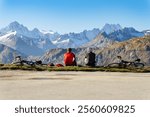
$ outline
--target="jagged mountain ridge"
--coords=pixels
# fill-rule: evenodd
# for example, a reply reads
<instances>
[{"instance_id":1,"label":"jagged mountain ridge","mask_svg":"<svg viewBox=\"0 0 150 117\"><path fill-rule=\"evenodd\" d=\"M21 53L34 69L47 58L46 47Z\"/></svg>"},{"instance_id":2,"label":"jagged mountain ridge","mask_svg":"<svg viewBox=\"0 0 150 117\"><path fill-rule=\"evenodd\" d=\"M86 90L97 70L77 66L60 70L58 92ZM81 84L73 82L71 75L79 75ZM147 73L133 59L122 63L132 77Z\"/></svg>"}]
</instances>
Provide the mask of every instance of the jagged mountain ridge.
<instances>
[{"instance_id":1,"label":"jagged mountain ridge","mask_svg":"<svg viewBox=\"0 0 150 117\"><path fill-rule=\"evenodd\" d=\"M44 38L47 33L47 37L48 36L56 34L54 35L60 35L58 33L51 31L43 31L45 30L40 31L39 29L35 28L32 30L30 30L25 26L21 24L16 21L13 22L9 24L9 25L4 28L3 27L0 31L3 35L8 33L11 32L16 32L21 35L31 38Z\"/></svg>"},{"instance_id":2,"label":"jagged mountain ridge","mask_svg":"<svg viewBox=\"0 0 150 117\"><path fill-rule=\"evenodd\" d=\"M0 43L5 45L13 49L21 52L25 54L26 55L37 55L45 53L40 49L38 48L37 47L32 40L32 39L29 38L21 35L21 36L16 33L16 32L12 32L10 33L0 37Z\"/></svg>"},{"instance_id":3,"label":"jagged mountain ridge","mask_svg":"<svg viewBox=\"0 0 150 117\"><path fill-rule=\"evenodd\" d=\"M1 33L0 34L2 36L9 33L13 32L17 32L17 35L28 37L36 46L44 51L54 48L66 48L70 47L75 48L82 46L96 38L99 34L103 32L107 34L107 38L109 39L123 41L133 37L137 37L142 35L142 32L139 32L134 29L133 31L132 28L122 28L118 23L117 25L113 24L105 24L105 25L101 30L99 29L94 28L93 30L84 30L83 32L79 33L71 33L60 35L59 33L51 31L40 31L36 28L30 31L28 28L19 23L15 21L15 22L10 23L8 26L0 30ZM138 34L136 36L130 33L134 33ZM127 29L128 31L128 32L126 31ZM32 46L31 44L30 46ZM143 34L144 36L144 33Z\"/></svg>"},{"instance_id":4,"label":"jagged mountain ridge","mask_svg":"<svg viewBox=\"0 0 150 117\"><path fill-rule=\"evenodd\" d=\"M132 38L137 37L143 37L144 35L144 33L142 32L140 32L131 27L129 28L123 28L122 30L118 30L107 35L107 33L105 36L110 39L112 40L122 42L120 41L125 41Z\"/></svg>"},{"instance_id":5,"label":"jagged mountain ridge","mask_svg":"<svg viewBox=\"0 0 150 117\"><path fill-rule=\"evenodd\" d=\"M54 48L56 48L56 46L52 44L52 42L50 40L50 35L57 35L56 33L50 34L52 33L48 33L44 34L42 33L37 29L36 28L31 31L28 30L28 28L22 25L15 21L15 22L10 23L8 26L0 30L1 34L0 39L0 43L4 44L12 48L22 52L23 53L27 55L41 55L47 50ZM15 43L14 45L10 43ZM20 48L17 47L21 46L20 47ZM21 41L20 43L18 42ZM54 38L53 36L52 38ZM22 45L22 49L21 47ZM28 52L27 50L28 48Z\"/></svg>"},{"instance_id":6,"label":"jagged mountain ridge","mask_svg":"<svg viewBox=\"0 0 150 117\"><path fill-rule=\"evenodd\" d=\"M139 37L143 37L144 35L144 33L142 32L140 32L131 27L132 28L125 28L127 27L120 29L119 28L115 31L109 34L105 32L100 33L97 37L92 40L88 42L82 46L80 47L92 47L92 48L96 47L103 48L115 43L116 43L128 40L132 38ZM114 26L113 24L112 26Z\"/></svg>"},{"instance_id":7,"label":"jagged mountain ridge","mask_svg":"<svg viewBox=\"0 0 150 117\"><path fill-rule=\"evenodd\" d=\"M71 48L86 47L105 47L105 45L108 45L115 42L118 41L123 41L127 40L131 38L137 37L141 37L145 35L144 34L143 32L140 32L131 27L127 28L128 27L122 28L118 23L117 25L113 24L105 24L103 28L101 30L99 29L95 29L87 31L86 30L80 33L72 33L61 35L55 40L54 39L53 43L58 46L56 47L62 48L73 47ZM99 38L102 33L103 35L103 37L101 39ZM99 42L97 43L96 44L96 39ZM89 34L90 36L90 37L88 36ZM103 43L102 41L103 39ZM107 43L108 41L108 44Z\"/></svg>"},{"instance_id":8,"label":"jagged mountain ridge","mask_svg":"<svg viewBox=\"0 0 150 117\"><path fill-rule=\"evenodd\" d=\"M75 48L79 47L95 38L96 38L96 37L100 32L100 30L95 28L96 29L90 30L84 30L83 32L77 33L72 33L60 35L59 37L52 41L54 45L55 44L58 48L66 48L70 47Z\"/></svg>"},{"instance_id":9,"label":"jagged mountain ridge","mask_svg":"<svg viewBox=\"0 0 150 117\"><path fill-rule=\"evenodd\" d=\"M50 49L57 48L63 48L74 47L78 47L83 44L89 42L87 41L91 40L96 37L99 33L99 29L95 29L87 31L87 30L84 31L80 33L73 33L65 34L61 35L56 32L56 33L52 31L43 31L45 30L40 31L36 28L30 31L28 28L19 23L15 21L15 22L10 23L8 26L0 30L0 43L4 44L12 48L17 49L17 47L9 45L13 45L8 42L8 41L5 41L4 37L8 40L9 36L8 35L13 33L17 33L16 34L12 36L15 38L11 38L11 43L15 43L18 40L17 38L21 39L25 44L29 46L29 48L33 48L31 51L30 49L30 53L26 53L26 49L25 48L21 50L24 53L28 55L30 54L35 56L43 54L45 52ZM39 51L39 54L35 52L35 51ZM35 48L37 48L37 49L33 49ZM15 42L13 42L14 40ZM20 51L19 49L18 51ZM33 46L35 47L32 47Z\"/></svg>"},{"instance_id":10,"label":"jagged mountain ridge","mask_svg":"<svg viewBox=\"0 0 150 117\"><path fill-rule=\"evenodd\" d=\"M119 25L121 24L110 24L106 23L101 30L102 34L104 32L107 34L109 34L119 30L120 30L124 29Z\"/></svg>"}]
</instances>

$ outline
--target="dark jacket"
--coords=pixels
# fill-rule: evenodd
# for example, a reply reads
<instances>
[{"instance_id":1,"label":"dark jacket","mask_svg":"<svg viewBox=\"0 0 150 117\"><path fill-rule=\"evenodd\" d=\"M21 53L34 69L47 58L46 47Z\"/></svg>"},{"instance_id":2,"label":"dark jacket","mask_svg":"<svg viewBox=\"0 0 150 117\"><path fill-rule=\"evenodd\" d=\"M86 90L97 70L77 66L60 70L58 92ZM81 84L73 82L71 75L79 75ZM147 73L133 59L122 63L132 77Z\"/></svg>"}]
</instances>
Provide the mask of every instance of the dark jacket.
<instances>
[{"instance_id":1,"label":"dark jacket","mask_svg":"<svg viewBox=\"0 0 150 117\"><path fill-rule=\"evenodd\" d=\"M95 67L95 62L96 64L95 57L96 56L95 53L91 52L89 53L84 57L88 60L87 61L86 65L88 66Z\"/></svg>"}]
</instances>

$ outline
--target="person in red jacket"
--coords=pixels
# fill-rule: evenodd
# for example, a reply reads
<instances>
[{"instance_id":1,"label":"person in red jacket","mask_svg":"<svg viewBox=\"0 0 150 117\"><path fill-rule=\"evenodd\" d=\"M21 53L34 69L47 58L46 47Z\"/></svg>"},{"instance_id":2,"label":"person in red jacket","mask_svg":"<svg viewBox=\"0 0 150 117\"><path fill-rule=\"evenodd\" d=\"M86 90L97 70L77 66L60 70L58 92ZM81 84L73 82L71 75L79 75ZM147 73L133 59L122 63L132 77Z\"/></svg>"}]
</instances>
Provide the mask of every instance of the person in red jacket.
<instances>
[{"instance_id":1,"label":"person in red jacket","mask_svg":"<svg viewBox=\"0 0 150 117\"><path fill-rule=\"evenodd\" d=\"M66 53L64 55L64 62L65 66L76 66L75 54L73 52L72 54L72 49L70 48L68 48Z\"/></svg>"}]
</instances>

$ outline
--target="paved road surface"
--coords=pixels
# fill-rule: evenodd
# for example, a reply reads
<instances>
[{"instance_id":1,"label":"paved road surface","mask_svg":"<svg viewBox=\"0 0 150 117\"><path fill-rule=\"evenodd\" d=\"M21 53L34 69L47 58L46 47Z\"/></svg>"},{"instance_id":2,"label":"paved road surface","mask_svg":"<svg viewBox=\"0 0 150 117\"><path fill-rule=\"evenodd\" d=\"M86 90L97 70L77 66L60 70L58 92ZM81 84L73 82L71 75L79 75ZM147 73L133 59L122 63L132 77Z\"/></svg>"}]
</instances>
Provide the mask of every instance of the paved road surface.
<instances>
[{"instance_id":1,"label":"paved road surface","mask_svg":"<svg viewBox=\"0 0 150 117\"><path fill-rule=\"evenodd\" d=\"M150 99L150 73L120 73L114 72L116 73L108 72L50 72L46 71L42 72L30 71L0 71L0 99L68 99L66 100L75 99L75 100L82 99L92 99L92 100L96 99L100 100L101 99L114 99L112 100L121 99Z\"/></svg>"}]
</instances>

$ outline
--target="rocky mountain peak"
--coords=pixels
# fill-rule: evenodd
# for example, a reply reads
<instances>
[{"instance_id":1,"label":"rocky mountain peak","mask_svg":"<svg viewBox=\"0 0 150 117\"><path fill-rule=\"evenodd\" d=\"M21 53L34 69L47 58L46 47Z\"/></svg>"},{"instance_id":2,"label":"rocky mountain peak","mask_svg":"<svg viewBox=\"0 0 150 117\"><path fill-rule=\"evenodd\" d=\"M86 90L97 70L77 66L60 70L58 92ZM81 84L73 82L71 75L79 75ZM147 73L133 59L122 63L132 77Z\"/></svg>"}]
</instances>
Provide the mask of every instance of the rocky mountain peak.
<instances>
[{"instance_id":1,"label":"rocky mountain peak","mask_svg":"<svg viewBox=\"0 0 150 117\"><path fill-rule=\"evenodd\" d=\"M105 24L101 30L101 32L105 32L105 33L109 34L116 31L121 30L123 28L118 24L107 24L109 23Z\"/></svg>"}]
</instances>

